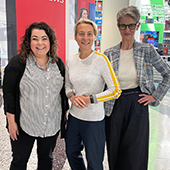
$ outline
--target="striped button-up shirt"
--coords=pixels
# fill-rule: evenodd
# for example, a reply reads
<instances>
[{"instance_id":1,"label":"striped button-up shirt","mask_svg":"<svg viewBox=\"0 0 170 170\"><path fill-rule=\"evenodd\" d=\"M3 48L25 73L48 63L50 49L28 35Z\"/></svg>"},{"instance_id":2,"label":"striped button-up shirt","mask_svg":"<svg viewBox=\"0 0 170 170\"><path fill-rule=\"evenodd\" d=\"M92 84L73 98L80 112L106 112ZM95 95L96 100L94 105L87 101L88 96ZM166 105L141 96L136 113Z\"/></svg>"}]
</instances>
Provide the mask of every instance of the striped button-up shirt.
<instances>
[{"instance_id":1,"label":"striped button-up shirt","mask_svg":"<svg viewBox=\"0 0 170 170\"><path fill-rule=\"evenodd\" d=\"M60 73L59 69L56 63L52 63L51 57L46 66L47 70L45 70L39 66L35 59L31 53L27 59L25 71L21 80L20 85L20 101L21 113L20 120L21 128L28 134L32 136L39 137L46 137L50 136L55 135L60 128L61 114L62 110L61 109L61 102L60 91L63 85L63 78Z\"/></svg>"}]
</instances>

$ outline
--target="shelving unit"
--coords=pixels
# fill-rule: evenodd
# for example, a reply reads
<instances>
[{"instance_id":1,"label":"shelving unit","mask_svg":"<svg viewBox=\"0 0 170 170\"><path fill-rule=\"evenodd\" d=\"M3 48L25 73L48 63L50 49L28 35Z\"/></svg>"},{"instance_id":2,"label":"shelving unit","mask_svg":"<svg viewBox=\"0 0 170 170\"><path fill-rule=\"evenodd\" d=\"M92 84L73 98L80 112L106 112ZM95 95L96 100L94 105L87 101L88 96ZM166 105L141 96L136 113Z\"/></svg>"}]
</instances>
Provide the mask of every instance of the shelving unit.
<instances>
[{"instance_id":1,"label":"shelving unit","mask_svg":"<svg viewBox=\"0 0 170 170\"><path fill-rule=\"evenodd\" d=\"M170 45L170 30L165 30L163 33L163 45Z\"/></svg>"},{"instance_id":2,"label":"shelving unit","mask_svg":"<svg viewBox=\"0 0 170 170\"><path fill-rule=\"evenodd\" d=\"M101 47L102 30L102 24L103 10L103 0L97 0L95 1L96 3L96 9L95 18L98 31L98 34L95 41L95 50L98 52L102 51L101 50L100 46Z\"/></svg>"}]
</instances>

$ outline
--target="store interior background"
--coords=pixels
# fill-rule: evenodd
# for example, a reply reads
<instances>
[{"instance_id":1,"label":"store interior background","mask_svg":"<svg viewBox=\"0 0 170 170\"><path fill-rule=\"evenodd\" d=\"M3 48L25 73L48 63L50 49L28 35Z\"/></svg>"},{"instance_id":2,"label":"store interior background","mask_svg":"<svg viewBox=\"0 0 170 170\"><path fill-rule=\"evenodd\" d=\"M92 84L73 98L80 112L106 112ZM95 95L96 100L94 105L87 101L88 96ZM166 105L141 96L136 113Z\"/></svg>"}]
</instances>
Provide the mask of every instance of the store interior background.
<instances>
[{"instance_id":1,"label":"store interior background","mask_svg":"<svg viewBox=\"0 0 170 170\"><path fill-rule=\"evenodd\" d=\"M0 0L0 44L1 74L3 80L3 70L12 56L16 55L16 51L18 44L17 42L13 43L13 36L16 41L17 37L15 30L19 26L23 30L27 24L34 21L40 21L42 17L47 17L46 13L48 12L51 20L48 20L48 23L56 28L57 34L60 41L62 41L63 45L59 50L60 56L65 63L67 57L78 52L78 47L74 39L73 28L75 24L70 23L71 17L70 13L75 12L74 3L77 1L82 5L90 2L93 9L93 3L95 7L98 1L102 2L102 9L100 9L102 14L100 18L95 16L95 19L103 20L99 25L102 29L102 34L97 38L101 41L99 45L94 44L94 49L100 50L101 54L106 49L117 44L122 40L117 27L116 14L120 9L129 5L136 5L140 10L142 15L141 20L142 23L140 29L136 32L135 37L136 41L140 41L140 31L157 31L155 33L159 38L154 37L149 39L148 43L158 43L160 48L154 46L158 51L165 61L169 63L170 49L169 45L170 43L170 26L169 22L170 14L170 6L168 5L168 1L162 0L89 0L16 0ZM154 108L150 107L150 120L151 124L150 139L150 147L149 170L170 170L170 126L170 117L169 110L170 92L169 92L159 107ZM15 29L15 24L14 15L10 18L11 24L8 28L11 32L11 36L9 42L7 39L7 33L2 36L1 32L7 32L7 17L5 9L6 3L11 3L10 11L15 12L12 7L17 3L22 11L21 15L17 16L20 21L19 24ZM41 9L33 5L29 6L35 2L38 6L42 6L41 10L37 11L40 14L30 20L30 13L34 10ZM161 77L156 71L155 74L155 85L160 81ZM57 8L63 9L60 13L56 9L50 10L55 4ZM14 51L8 51L9 44L13 45ZM18 42L19 40L19 36L23 34L21 31L18 36ZM2 153L0 160L4 160ZM49 8L46 3L51 3ZM30 11L25 10L30 6ZM23 16L24 20L19 18ZM39 4L40 1L44 3ZM95 10L94 15L97 14ZM33 162L35 159L33 156ZM1 50L3 46L3 51ZM27 11L27 13L23 12ZM26 23L27 19L28 23Z\"/></svg>"},{"instance_id":2,"label":"store interior background","mask_svg":"<svg viewBox=\"0 0 170 170\"><path fill-rule=\"evenodd\" d=\"M103 14L103 26L101 52L102 52L107 48L111 46L116 45L121 39L117 28L116 21L116 15L119 10L123 7L130 5L134 5L138 7L140 9L141 13L141 26L137 33L136 33L135 37L137 41L140 41L140 31L157 31L159 35L158 39L158 43L163 45L164 47L165 43L167 46L170 41L168 41L168 32L170 32L170 28L166 27L166 31L165 28L166 25L167 27L170 16L170 6L168 5L168 1L164 0L121 0L117 1L107 0L107 3L104 3ZM167 32L167 34L164 33ZM166 39L167 41L164 40ZM151 40L150 41L152 44Z\"/></svg>"}]
</instances>

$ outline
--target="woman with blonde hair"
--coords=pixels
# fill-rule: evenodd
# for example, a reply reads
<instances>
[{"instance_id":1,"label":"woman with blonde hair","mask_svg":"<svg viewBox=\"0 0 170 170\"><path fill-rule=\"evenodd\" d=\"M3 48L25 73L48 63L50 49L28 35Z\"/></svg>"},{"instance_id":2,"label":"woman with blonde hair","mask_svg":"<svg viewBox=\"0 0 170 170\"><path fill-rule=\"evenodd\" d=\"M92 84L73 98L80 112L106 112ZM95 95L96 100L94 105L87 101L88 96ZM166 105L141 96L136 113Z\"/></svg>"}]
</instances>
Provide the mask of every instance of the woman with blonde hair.
<instances>
[{"instance_id":1,"label":"woman with blonde hair","mask_svg":"<svg viewBox=\"0 0 170 170\"><path fill-rule=\"evenodd\" d=\"M82 19L77 22L75 26L75 39L79 47L80 52L72 56L68 57L66 64L66 93L71 102L71 107L69 111L69 115L67 128L66 141L66 152L68 159L70 165L73 170L85 170L84 160L83 160L81 152L82 148L82 142L85 147L87 163L87 170L103 170L103 162L105 142L105 114L104 109L103 102L109 100L114 99L119 97L121 92L117 78L109 61L106 56L97 52L92 49L92 46L97 35L97 29L96 24L92 21L88 19ZM108 89L103 91L106 82Z\"/></svg>"}]
</instances>

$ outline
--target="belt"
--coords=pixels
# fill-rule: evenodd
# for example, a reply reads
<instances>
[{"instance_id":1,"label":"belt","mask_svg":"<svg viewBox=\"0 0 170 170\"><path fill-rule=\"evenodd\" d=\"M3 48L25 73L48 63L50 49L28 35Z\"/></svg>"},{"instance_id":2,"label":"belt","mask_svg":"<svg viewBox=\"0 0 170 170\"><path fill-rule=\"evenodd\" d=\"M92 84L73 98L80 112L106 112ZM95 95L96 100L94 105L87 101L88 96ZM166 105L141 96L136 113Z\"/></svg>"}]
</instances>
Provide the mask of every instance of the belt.
<instances>
[{"instance_id":1,"label":"belt","mask_svg":"<svg viewBox=\"0 0 170 170\"><path fill-rule=\"evenodd\" d=\"M124 92L122 91L121 95L125 95L138 94L142 92L140 91L131 91L127 92L129 91L125 92L127 91Z\"/></svg>"},{"instance_id":2,"label":"belt","mask_svg":"<svg viewBox=\"0 0 170 170\"><path fill-rule=\"evenodd\" d=\"M141 93L140 87L135 87L137 88L123 90L122 91L121 95L126 95L137 94Z\"/></svg>"}]
</instances>

